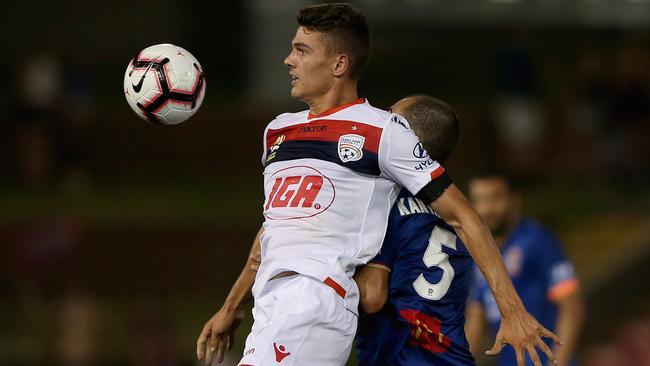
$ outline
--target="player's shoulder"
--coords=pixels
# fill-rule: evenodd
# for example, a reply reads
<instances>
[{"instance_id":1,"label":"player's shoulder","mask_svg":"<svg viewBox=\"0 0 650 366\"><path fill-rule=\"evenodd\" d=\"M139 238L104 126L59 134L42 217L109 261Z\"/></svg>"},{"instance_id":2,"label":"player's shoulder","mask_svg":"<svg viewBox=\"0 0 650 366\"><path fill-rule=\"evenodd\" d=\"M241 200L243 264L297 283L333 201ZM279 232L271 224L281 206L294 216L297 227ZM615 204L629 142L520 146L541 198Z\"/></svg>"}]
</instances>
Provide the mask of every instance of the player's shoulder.
<instances>
[{"instance_id":1,"label":"player's shoulder","mask_svg":"<svg viewBox=\"0 0 650 366\"><path fill-rule=\"evenodd\" d=\"M403 116L399 114L389 111L384 110L373 106L368 103L360 105L360 109L365 109L366 113L372 116L374 116L378 124L380 124L382 128L389 127L395 127L399 128L410 129L409 121Z\"/></svg>"},{"instance_id":2,"label":"player's shoulder","mask_svg":"<svg viewBox=\"0 0 650 366\"><path fill-rule=\"evenodd\" d=\"M523 218L520 224L520 234L524 242L533 247L541 246L546 249L550 245L554 246L559 245L559 240L554 233L540 222L534 219L528 218Z\"/></svg>"},{"instance_id":3,"label":"player's shoulder","mask_svg":"<svg viewBox=\"0 0 650 366\"><path fill-rule=\"evenodd\" d=\"M530 218L523 218L520 224L524 232L529 235L548 236L552 236L553 234L550 229L537 220Z\"/></svg>"},{"instance_id":4,"label":"player's shoulder","mask_svg":"<svg viewBox=\"0 0 650 366\"><path fill-rule=\"evenodd\" d=\"M297 112L291 112L283 113L275 117L267 126L267 128L274 129L283 128L289 126L293 124L305 122L307 118L309 111L307 110Z\"/></svg>"},{"instance_id":5,"label":"player's shoulder","mask_svg":"<svg viewBox=\"0 0 650 366\"><path fill-rule=\"evenodd\" d=\"M390 120L391 112L376 107L370 104L368 100L364 99L363 103L357 103L337 111L332 114L328 114L322 117L317 117L322 119L331 120L351 121L361 123L383 129Z\"/></svg>"}]
</instances>

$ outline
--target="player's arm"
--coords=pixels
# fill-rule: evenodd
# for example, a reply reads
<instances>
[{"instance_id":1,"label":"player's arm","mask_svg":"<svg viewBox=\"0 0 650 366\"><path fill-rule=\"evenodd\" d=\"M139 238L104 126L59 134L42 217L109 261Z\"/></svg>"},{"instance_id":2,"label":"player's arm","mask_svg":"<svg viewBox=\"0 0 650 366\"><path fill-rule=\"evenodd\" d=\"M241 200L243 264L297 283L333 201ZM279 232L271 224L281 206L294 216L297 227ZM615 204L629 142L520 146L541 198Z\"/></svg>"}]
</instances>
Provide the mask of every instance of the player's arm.
<instances>
[{"instance_id":1,"label":"player's arm","mask_svg":"<svg viewBox=\"0 0 650 366\"><path fill-rule=\"evenodd\" d=\"M577 289L572 292L557 299L553 300L558 306L558 316L555 331L558 336L564 341L564 345L560 347L554 346L553 351L560 366L568 365L574 352L584 317L584 305L580 289Z\"/></svg>"},{"instance_id":2,"label":"player's arm","mask_svg":"<svg viewBox=\"0 0 650 366\"><path fill-rule=\"evenodd\" d=\"M230 350L233 344L234 336L234 332L239 324L244 315L242 307L252 296L251 290L255 280L255 272L251 267L255 265L252 260L260 250L260 238L263 233L263 229L261 227L256 236L246 264L235 283L231 289L224 303L221 308L204 326L197 341L197 356L200 361L205 357L206 365L211 365L214 351L217 353L217 362L221 364L226 349ZM206 354L206 345L208 343L209 349Z\"/></svg>"},{"instance_id":3,"label":"player's arm","mask_svg":"<svg viewBox=\"0 0 650 366\"><path fill-rule=\"evenodd\" d=\"M367 265L359 268L355 274L354 277L360 292L360 300L359 304L362 311L367 314L373 314L381 310L387 301L388 293L388 283L390 274L390 270L385 266L378 264L370 263Z\"/></svg>"},{"instance_id":4,"label":"player's arm","mask_svg":"<svg viewBox=\"0 0 650 366\"><path fill-rule=\"evenodd\" d=\"M467 248L486 280L498 305L502 318L501 325L494 346L485 353L489 356L498 355L505 344L511 344L515 351L518 365L525 365L525 354L527 351L536 366L542 366L536 351L536 347L545 352L550 360L555 360L554 355L541 338L542 336L551 338L557 343L561 343L559 338L540 324L526 311L520 298L514 289L494 240L474 209L456 186L451 184L440 196L431 203L431 208L437 212L447 223L451 225Z\"/></svg>"},{"instance_id":5,"label":"player's arm","mask_svg":"<svg viewBox=\"0 0 650 366\"><path fill-rule=\"evenodd\" d=\"M469 301L467 306L466 315L465 331L470 347L471 352L476 359L479 354L480 346L482 345L485 333L485 313L482 305L476 301Z\"/></svg>"}]
</instances>

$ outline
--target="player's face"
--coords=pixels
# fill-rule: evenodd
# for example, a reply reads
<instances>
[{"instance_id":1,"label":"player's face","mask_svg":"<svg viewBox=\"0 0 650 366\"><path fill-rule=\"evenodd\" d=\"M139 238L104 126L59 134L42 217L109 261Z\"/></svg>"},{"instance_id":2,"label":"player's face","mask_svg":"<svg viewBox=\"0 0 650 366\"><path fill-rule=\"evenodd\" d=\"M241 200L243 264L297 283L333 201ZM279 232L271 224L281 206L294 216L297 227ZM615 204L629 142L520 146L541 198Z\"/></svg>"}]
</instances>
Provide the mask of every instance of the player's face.
<instances>
[{"instance_id":1,"label":"player's face","mask_svg":"<svg viewBox=\"0 0 650 366\"><path fill-rule=\"evenodd\" d=\"M476 210L484 222L495 236L501 234L507 229L508 221L512 214L515 203L515 198L508 185L503 179L496 177L486 177L488 178L475 179L470 182L469 187L469 196Z\"/></svg>"},{"instance_id":2,"label":"player's face","mask_svg":"<svg viewBox=\"0 0 650 366\"><path fill-rule=\"evenodd\" d=\"M335 78L333 72L333 68L336 63L336 56L328 43L327 36L320 32L307 29L301 26L297 30L296 34L292 41L292 49L288 56L285 58L284 62L289 68L292 86L291 93L292 97L308 102L314 98L325 94L332 88Z\"/></svg>"}]
</instances>

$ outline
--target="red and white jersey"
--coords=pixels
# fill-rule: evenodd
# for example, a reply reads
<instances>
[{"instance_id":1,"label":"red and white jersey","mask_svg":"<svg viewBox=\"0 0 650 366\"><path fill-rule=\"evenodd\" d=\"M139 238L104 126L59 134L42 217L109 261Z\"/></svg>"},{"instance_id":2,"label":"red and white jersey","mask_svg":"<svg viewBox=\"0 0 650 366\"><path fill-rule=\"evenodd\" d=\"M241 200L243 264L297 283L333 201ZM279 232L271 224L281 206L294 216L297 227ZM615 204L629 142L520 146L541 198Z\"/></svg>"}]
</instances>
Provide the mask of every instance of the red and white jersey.
<instances>
[{"instance_id":1,"label":"red and white jersey","mask_svg":"<svg viewBox=\"0 0 650 366\"><path fill-rule=\"evenodd\" d=\"M356 285L351 279L357 266L364 264L378 253L384 238L389 213L402 185L415 195L424 191L431 197L430 202L442 193L451 182L440 165L429 157L403 117L371 106L364 98L330 110L317 116L310 115L308 111L282 114L274 119L265 129L263 153L265 201L263 208L265 218L263 235L261 239L262 261L257 276L253 293L259 293L272 276L283 271L291 270L326 282L346 298L349 308L356 313L357 295Z\"/></svg>"}]
</instances>

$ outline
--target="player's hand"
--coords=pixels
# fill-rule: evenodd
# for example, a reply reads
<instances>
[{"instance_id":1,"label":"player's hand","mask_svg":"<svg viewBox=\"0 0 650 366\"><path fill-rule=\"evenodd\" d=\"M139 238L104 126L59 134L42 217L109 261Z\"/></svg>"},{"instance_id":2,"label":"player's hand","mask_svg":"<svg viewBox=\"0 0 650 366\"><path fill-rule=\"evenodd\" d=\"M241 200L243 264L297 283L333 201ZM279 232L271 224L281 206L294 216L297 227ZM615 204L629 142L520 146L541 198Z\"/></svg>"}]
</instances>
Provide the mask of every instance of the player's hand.
<instances>
[{"instance_id":1,"label":"player's hand","mask_svg":"<svg viewBox=\"0 0 650 366\"><path fill-rule=\"evenodd\" d=\"M260 251L256 251L249 254L249 268L253 271L257 272L261 263L261 255Z\"/></svg>"},{"instance_id":2,"label":"player's hand","mask_svg":"<svg viewBox=\"0 0 650 366\"><path fill-rule=\"evenodd\" d=\"M205 356L205 365L212 365L213 355L216 351L216 357L218 364L223 361L225 350L231 350L234 340L234 333L244 315L244 310L240 309L232 311L222 308L205 324L197 341L197 359L202 360ZM206 354L206 344L209 348Z\"/></svg>"},{"instance_id":3,"label":"player's hand","mask_svg":"<svg viewBox=\"0 0 650 366\"><path fill-rule=\"evenodd\" d=\"M497 356L506 344L510 344L514 348L518 366L525 366L525 354L528 353L535 366L542 366L536 348L538 348L546 354L550 363L556 366L558 362L549 347L542 339L543 336L551 339L557 344L562 345L563 343L554 333L545 328L540 324L525 310L507 318L502 318L500 328L497 334L495 342L492 348L484 353L488 356Z\"/></svg>"}]
</instances>

